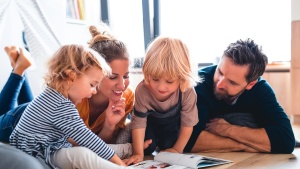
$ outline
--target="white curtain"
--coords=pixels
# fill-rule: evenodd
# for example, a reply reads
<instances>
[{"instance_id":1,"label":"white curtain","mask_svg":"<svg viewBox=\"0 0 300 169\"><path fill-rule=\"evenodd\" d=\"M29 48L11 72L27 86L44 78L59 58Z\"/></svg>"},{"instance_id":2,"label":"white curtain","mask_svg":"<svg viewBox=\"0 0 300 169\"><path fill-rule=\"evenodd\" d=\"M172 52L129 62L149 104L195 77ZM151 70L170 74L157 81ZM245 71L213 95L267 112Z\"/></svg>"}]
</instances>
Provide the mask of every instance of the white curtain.
<instances>
[{"instance_id":1,"label":"white curtain","mask_svg":"<svg viewBox=\"0 0 300 169\"><path fill-rule=\"evenodd\" d=\"M14 45L23 46L22 41L22 31L24 31L27 44L28 47L32 56L35 60L36 65L34 71L28 71L29 73L30 80L35 82L31 83L34 89L34 93L38 94L41 90L43 82L42 78L45 69L44 65L45 61L50 56L60 47L62 43L60 39L59 34L54 31L54 25L50 23L45 15L45 10L41 4L41 2L45 3L45 1L39 0L0 0L0 69L0 90L1 90L8 77L11 70L8 58L5 54L3 49L5 45ZM55 5L61 5L58 7L59 11L63 5L58 4L52 4ZM54 3L59 2L50 0ZM57 11L50 11L55 13Z\"/></svg>"}]
</instances>

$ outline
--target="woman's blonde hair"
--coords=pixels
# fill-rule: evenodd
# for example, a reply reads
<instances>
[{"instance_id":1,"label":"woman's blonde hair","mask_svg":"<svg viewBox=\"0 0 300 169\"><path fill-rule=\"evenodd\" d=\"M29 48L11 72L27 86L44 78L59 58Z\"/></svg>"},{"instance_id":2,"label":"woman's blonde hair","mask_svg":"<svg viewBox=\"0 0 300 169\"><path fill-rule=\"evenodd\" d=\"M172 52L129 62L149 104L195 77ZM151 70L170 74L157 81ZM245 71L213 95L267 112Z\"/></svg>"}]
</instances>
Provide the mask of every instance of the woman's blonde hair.
<instances>
[{"instance_id":1,"label":"woman's blonde hair","mask_svg":"<svg viewBox=\"0 0 300 169\"><path fill-rule=\"evenodd\" d=\"M153 77L159 78L165 75L171 78L179 78L180 82L180 89L183 93L187 89L194 86L198 80L193 75L191 68L190 58L188 49L186 45L180 40L175 38L165 37L158 37L151 42L147 49L144 63L142 68L145 82L149 83L150 78Z\"/></svg>"},{"instance_id":2,"label":"woman's blonde hair","mask_svg":"<svg viewBox=\"0 0 300 169\"><path fill-rule=\"evenodd\" d=\"M45 76L46 85L60 92L64 92L63 82L67 81L72 75L80 76L80 75L84 74L86 70L90 68L95 66L101 69L104 76L108 76L111 72L110 68L106 62L98 53L91 49L87 47L80 45L64 45L58 49L53 56L48 62L48 72Z\"/></svg>"},{"instance_id":3,"label":"woman's blonde hair","mask_svg":"<svg viewBox=\"0 0 300 169\"><path fill-rule=\"evenodd\" d=\"M121 41L114 38L110 33L106 31L102 32L95 26L90 26L89 29L92 39L88 42L89 46L100 54L106 60L107 64L116 59L129 60L129 55L125 44Z\"/></svg>"}]
</instances>

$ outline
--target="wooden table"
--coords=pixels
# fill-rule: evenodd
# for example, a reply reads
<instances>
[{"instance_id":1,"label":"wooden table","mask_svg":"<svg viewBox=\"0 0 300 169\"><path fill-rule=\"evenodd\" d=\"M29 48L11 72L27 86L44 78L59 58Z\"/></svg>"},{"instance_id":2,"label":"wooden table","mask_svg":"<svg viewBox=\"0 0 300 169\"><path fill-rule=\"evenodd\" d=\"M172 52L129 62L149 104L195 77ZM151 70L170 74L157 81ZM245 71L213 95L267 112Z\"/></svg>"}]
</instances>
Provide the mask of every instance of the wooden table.
<instances>
[{"instance_id":1,"label":"wooden table","mask_svg":"<svg viewBox=\"0 0 300 169\"><path fill-rule=\"evenodd\" d=\"M208 156L225 159L232 161L234 161L231 163L213 167L210 167L210 169L300 169L300 148L296 148L292 154L276 154L254 153L237 152L227 153L198 153L202 155Z\"/></svg>"},{"instance_id":2,"label":"wooden table","mask_svg":"<svg viewBox=\"0 0 300 169\"><path fill-rule=\"evenodd\" d=\"M201 155L224 159L232 161L232 163L225 164L217 166L211 167L207 167L210 169L300 169L300 148L295 148L294 152L291 154L276 154L254 153L237 152L225 153L195 153ZM151 159L148 156L147 159Z\"/></svg>"}]
</instances>

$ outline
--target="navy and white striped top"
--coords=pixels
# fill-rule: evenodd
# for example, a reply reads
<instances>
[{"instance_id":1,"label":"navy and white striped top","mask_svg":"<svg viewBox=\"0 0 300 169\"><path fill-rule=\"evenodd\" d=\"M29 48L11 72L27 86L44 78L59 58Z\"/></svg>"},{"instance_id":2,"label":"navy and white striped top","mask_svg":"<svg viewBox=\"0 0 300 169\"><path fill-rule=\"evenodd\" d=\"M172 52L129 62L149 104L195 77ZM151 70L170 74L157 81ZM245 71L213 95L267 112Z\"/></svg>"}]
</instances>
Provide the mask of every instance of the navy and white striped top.
<instances>
[{"instance_id":1,"label":"navy and white striped top","mask_svg":"<svg viewBox=\"0 0 300 169\"><path fill-rule=\"evenodd\" d=\"M82 119L81 119L75 106L72 102L61 94L47 86L46 88L38 97L31 102L25 110L19 122L10 137L10 144L18 148L31 155L41 159L54 167L50 159L50 155L62 148L68 148L73 146L66 140L70 137L80 146L86 147L98 154L101 157L105 159L109 159L114 155L114 151L105 144L106 143L86 127Z\"/></svg>"}]
</instances>

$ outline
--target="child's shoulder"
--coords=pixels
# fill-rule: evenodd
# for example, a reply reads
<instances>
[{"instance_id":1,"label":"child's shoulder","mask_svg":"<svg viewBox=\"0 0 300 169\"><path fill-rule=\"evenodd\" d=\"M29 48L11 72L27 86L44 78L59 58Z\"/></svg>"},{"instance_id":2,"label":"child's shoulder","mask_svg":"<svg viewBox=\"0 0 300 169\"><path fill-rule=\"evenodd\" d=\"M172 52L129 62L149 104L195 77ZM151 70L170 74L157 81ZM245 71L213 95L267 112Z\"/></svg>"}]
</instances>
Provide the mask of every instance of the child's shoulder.
<instances>
[{"instance_id":1,"label":"child's shoulder","mask_svg":"<svg viewBox=\"0 0 300 169\"><path fill-rule=\"evenodd\" d=\"M195 90L194 87L192 87L187 89L183 92L182 93L182 99L185 100L183 99L195 98L197 95Z\"/></svg>"},{"instance_id":2,"label":"child's shoulder","mask_svg":"<svg viewBox=\"0 0 300 169\"><path fill-rule=\"evenodd\" d=\"M147 87L146 88L146 84L144 80L140 82L137 86L135 90L136 94L138 91L138 93L143 92L148 92L149 91Z\"/></svg>"}]
</instances>

